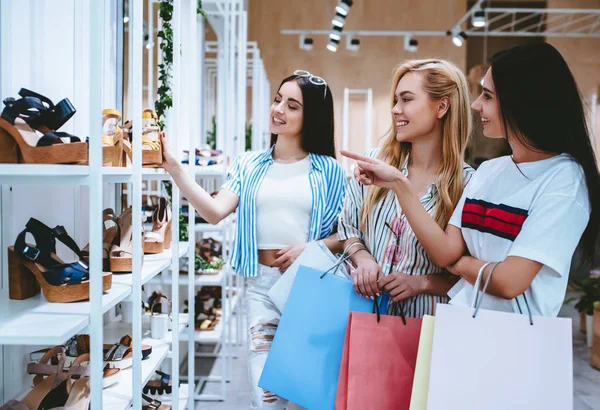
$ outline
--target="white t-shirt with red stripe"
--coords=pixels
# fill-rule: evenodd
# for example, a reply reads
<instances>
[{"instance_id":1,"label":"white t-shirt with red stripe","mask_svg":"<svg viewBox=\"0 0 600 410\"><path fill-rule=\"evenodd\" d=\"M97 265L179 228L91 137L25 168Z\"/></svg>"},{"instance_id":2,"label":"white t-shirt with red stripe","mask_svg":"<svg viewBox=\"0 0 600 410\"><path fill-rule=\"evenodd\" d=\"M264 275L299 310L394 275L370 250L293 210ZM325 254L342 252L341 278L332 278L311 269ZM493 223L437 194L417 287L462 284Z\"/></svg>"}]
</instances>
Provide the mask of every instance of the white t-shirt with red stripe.
<instances>
[{"instance_id":1,"label":"white t-shirt with red stripe","mask_svg":"<svg viewBox=\"0 0 600 410\"><path fill-rule=\"evenodd\" d=\"M486 262L500 262L510 255L534 260L544 264L525 294L533 315L556 316L564 300L572 257L589 220L590 208L586 184L582 167L567 154L561 154L544 160L526 163L515 164L511 156L500 157L483 163L468 184L449 223L462 229L462 233L470 254L476 258ZM448 293L451 298L450 304L470 306L474 287L462 278ZM516 302L486 295L481 308L505 311L518 311ZM518 297L519 302L524 314L526 308L522 297Z\"/></svg>"}]
</instances>

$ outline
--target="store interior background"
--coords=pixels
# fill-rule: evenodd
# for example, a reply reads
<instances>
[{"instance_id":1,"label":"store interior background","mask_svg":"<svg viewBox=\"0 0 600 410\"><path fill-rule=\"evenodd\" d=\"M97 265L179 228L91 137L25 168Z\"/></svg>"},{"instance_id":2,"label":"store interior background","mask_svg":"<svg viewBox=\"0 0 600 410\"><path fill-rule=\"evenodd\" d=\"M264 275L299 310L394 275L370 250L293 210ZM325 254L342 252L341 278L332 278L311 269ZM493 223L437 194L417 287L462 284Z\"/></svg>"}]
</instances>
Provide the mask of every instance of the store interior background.
<instances>
[{"instance_id":1,"label":"store interior background","mask_svg":"<svg viewBox=\"0 0 600 410\"><path fill-rule=\"evenodd\" d=\"M336 139L337 148L341 147L343 95L344 87L373 90L372 134L374 147L390 126L390 87L394 68L406 59L436 57L452 60L468 75L473 98L480 92L479 82L485 72L487 61L495 52L527 41L546 41L556 47L566 59L579 85L582 95L595 118L590 118L597 158L600 154L600 106L592 107L600 93L600 39L489 37L470 37L462 47L455 47L449 37L420 37L417 53L405 51L403 37L362 37L359 51L348 51L342 42L336 53L327 51L327 36L314 36L314 48L310 51L299 49L298 36L280 34L285 29L310 30L329 30L337 0L247 0L248 20L248 41L255 41L259 46L273 96L281 80L299 68L322 77L328 82L334 96ZM9 15L2 15L0 22L11 18L10 33L2 31L1 96L14 95L23 84L57 99L69 94L78 108L78 114L64 129L77 135L85 135L90 118L85 87L75 87L74 77L84 85L89 71L89 57L85 48L87 43L86 20L72 22L76 9L85 6L78 0L48 0L42 3L35 0L13 1ZM473 5L473 0L355 0L345 24L346 30L447 30ZM86 223L79 225L79 221L87 219L86 192L82 187L18 186L10 191L12 213L9 221L3 219L2 234L6 242L13 239L32 214L52 225L62 224L82 243L88 236ZM115 22L105 21L106 31L112 40L105 49L107 74L105 78L104 107L121 107L125 118L132 118L127 111L127 76L118 76L128 71L128 32L119 32ZM600 409L600 371L590 368L584 338L578 331L580 317L570 305L561 314L573 317L574 333L576 410ZM32 346L5 348L1 359L0 384L6 392L19 391L28 377L24 370L25 356ZM231 393L224 403L198 403L197 409L245 409L249 400L245 363L245 349L241 349L234 363L234 377L229 387ZM482 134L479 119L475 116L474 133L468 155L471 164L508 153L504 141L486 139ZM556 0L538 1L506 0L487 2L495 7L572 8L600 9L600 0ZM364 102L357 98L350 99L349 149L364 152ZM210 127L198 118L178 125L180 146L187 146L186 135L198 135L197 130ZM196 370L208 372L218 368L218 361L200 361ZM7 35L21 40L28 53L8 44ZM117 194L113 189L105 189L104 199L107 204L113 202ZM30 10L43 6L46 15L41 22ZM107 1L107 7L127 7L128 0L116 1ZM147 82L148 51L144 53L143 85ZM112 45L123 37L122 58ZM590 266L574 270L573 275L588 274ZM217 39L211 28L207 25L207 41ZM152 47L154 65L158 59L159 47ZM52 211L59 208L67 210L59 217ZM206 143L206 133L202 131L199 142ZM144 91L143 101L155 100ZM250 125L253 114L249 108L247 116ZM42 197L52 206L39 202ZM159 74L156 69L153 76L155 82ZM153 44L159 44L155 32ZM57 48L56 39L64 42ZM124 89L122 97L115 91ZM144 2L146 15L148 2Z\"/></svg>"}]
</instances>

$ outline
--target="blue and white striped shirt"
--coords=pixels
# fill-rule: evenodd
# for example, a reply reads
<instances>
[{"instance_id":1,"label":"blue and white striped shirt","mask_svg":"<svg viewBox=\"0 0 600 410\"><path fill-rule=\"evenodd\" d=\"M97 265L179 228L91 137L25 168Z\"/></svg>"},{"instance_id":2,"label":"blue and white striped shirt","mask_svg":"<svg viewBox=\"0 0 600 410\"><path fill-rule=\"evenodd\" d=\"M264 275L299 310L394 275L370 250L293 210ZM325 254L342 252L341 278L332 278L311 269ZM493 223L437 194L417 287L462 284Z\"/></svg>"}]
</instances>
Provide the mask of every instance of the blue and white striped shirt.
<instances>
[{"instance_id":1,"label":"blue and white striped shirt","mask_svg":"<svg viewBox=\"0 0 600 410\"><path fill-rule=\"evenodd\" d=\"M236 233L231 254L230 262L237 274L246 277L256 277L258 273L258 261L256 215L256 197L260 186L269 168L274 162L272 155L273 147L266 151L244 153L237 156L229 170L227 179L223 187L239 196ZM333 157L323 155L309 154L311 161L311 169L309 173L309 177L312 194L312 205L307 242L321 239L330 235L337 222L337 218L343 207L346 189L346 178L344 170Z\"/></svg>"}]
</instances>

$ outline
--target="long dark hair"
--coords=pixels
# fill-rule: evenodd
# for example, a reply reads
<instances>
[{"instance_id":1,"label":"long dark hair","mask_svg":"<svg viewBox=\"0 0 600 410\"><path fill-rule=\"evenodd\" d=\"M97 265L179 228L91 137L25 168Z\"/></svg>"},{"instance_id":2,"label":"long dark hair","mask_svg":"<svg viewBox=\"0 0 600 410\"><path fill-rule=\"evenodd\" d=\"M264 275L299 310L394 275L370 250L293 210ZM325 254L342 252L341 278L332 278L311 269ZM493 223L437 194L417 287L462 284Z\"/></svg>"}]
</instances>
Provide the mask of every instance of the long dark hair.
<instances>
[{"instance_id":1,"label":"long dark hair","mask_svg":"<svg viewBox=\"0 0 600 410\"><path fill-rule=\"evenodd\" d=\"M284 79L280 85L279 90L284 83L295 80L299 86L301 90L303 98L303 122L301 134L303 150L309 153L331 156L335 158L334 123L334 115L333 100L331 92L328 85L324 99L324 85L318 85L314 84L306 77L301 77L296 75L292 75ZM271 146L273 146L277 140L277 134L271 134Z\"/></svg>"},{"instance_id":2,"label":"long dark hair","mask_svg":"<svg viewBox=\"0 0 600 410\"><path fill-rule=\"evenodd\" d=\"M583 261L593 263L600 222L600 177L586 121L583 101L575 80L566 62L559 52L552 45L545 43L534 43L519 46L496 53L491 59L491 71L505 130L509 130L520 143L533 150L554 153L567 153L582 167L585 177L591 209L590 220L580 242Z\"/></svg>"}]
</instances>

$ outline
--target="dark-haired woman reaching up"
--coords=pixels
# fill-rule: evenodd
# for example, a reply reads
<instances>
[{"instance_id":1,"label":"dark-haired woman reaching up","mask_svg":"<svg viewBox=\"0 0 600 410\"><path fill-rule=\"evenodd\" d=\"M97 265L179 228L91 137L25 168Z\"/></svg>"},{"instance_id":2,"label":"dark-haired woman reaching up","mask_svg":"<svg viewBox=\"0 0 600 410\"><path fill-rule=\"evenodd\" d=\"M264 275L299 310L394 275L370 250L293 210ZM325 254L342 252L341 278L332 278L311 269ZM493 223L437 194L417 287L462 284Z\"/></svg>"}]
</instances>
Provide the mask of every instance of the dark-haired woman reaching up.
<instances>
[{"instance_id":1,"label":"dark-haired woman reaching up","mask_svg":"<svg viewBox=\"0 0 600 410\"><path fill-rule=\"evenodd\" d=\"M164 150L165 168L194 207L209 223L216 224L237 210L237 229L230 262L236 273L247 278L247 311L250 347L248 363L253 409L285 409L287 401L257 386L281 315L267 294L268 290L304 249L307 242L326 238L331 234L343 205L346 187L345 173L335 158L333 103L331 91L324 80L305 71L299 70L282 81L271 106L270 130L272 134L270 149L260 152L246 152L237 157L230 168L227 180L214 199L190 178L168 147ZM337 244L336 238L329 239Z\"/></svg>"},{"instance_id":2,"label":"dark-haired woman reaching up","mask_svg":"<svg viewBox=\"0 0 600 410\"><path fill-rule=\"evenodd\" d=\"M394 190L408 220L420 242L437 265L445 267L462 279L450 290L451 304L470 305L478 273L487 262L498 263L491 278L482 307L493 310L518 311L517 300L524 311L526 302L534 315L556 316L564 299L572 257L579 243L586 259L593 259L600 223L600 178L588 131L581 97L572 74L560 53L549 44L539 43L515 47L495 54L484 80L483 92L471 106L482 118L485 136L492 138L507 138L514 154L484 162L468 184L446 230L442 230L424 209L407 178L396 169L378 161L349 153L349 157L360 160L357 179L362 183L388 187ZM483 271L483 281L487 279L492 267L488 265Z\"/></svg>"}]
</instances>

